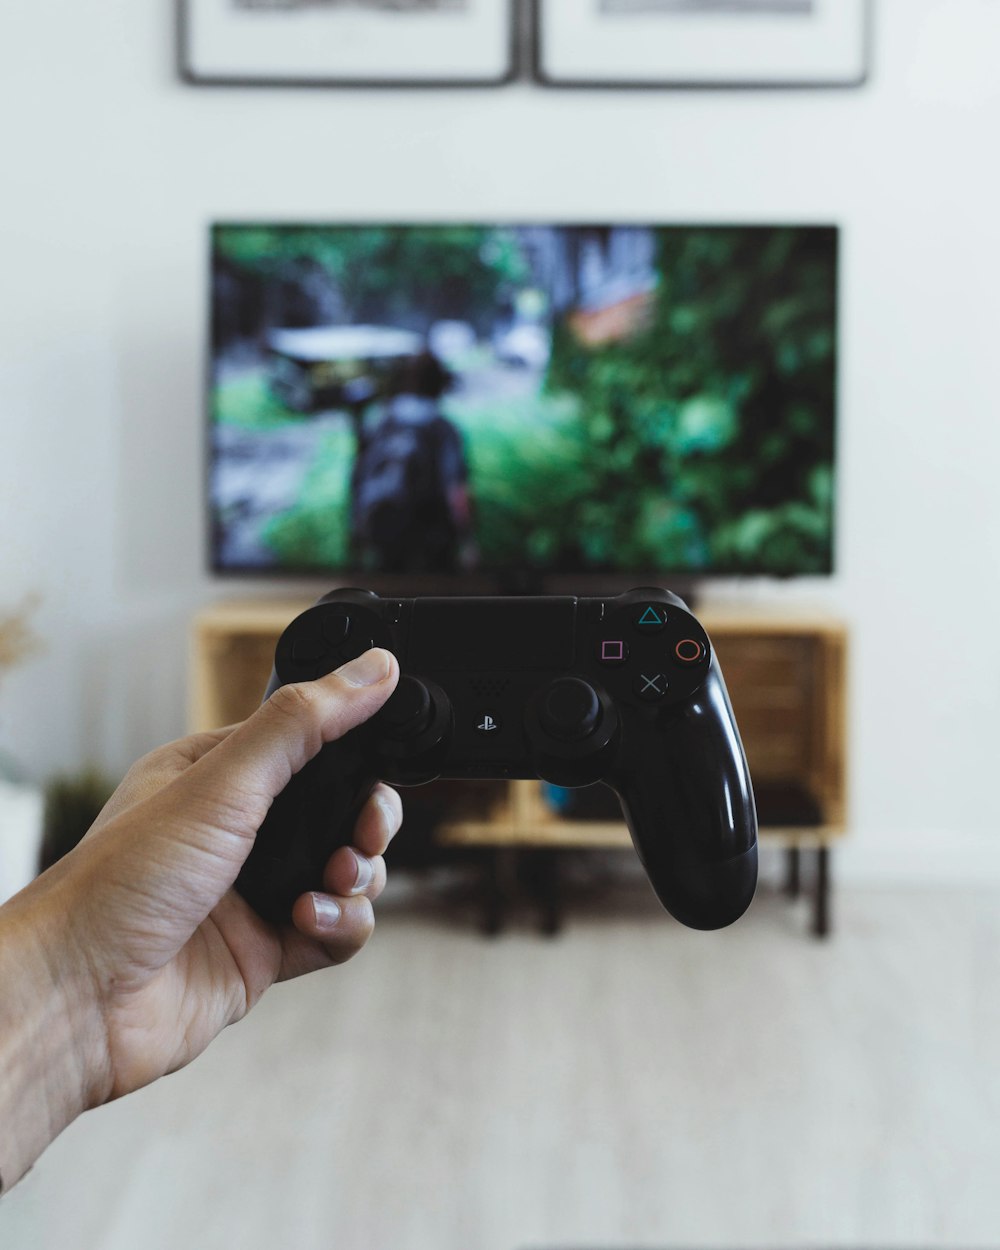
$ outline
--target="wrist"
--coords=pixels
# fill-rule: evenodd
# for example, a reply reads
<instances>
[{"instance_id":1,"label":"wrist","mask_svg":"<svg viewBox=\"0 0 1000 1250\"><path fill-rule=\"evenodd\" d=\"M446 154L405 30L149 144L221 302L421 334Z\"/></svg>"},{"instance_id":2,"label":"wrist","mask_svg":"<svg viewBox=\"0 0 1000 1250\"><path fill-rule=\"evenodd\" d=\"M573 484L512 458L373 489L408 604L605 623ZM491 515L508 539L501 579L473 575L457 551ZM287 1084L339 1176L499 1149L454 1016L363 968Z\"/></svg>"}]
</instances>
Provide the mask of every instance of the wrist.
<instances>
[{"instance_id":1,"label":"wrist","mask_svg":"<svg viewBox=\"0 0 1000 1250\"><path fill-rule=\"evenodd\" d=\"M43 877L0 908L0 1176L6 1191L29 1169L48 1144L85 1110L104 1100L106 1043L102 1036L102 1018L87 966L70 942L66 910L59 902L51 883Z\"/></svg>"}]
</instances>

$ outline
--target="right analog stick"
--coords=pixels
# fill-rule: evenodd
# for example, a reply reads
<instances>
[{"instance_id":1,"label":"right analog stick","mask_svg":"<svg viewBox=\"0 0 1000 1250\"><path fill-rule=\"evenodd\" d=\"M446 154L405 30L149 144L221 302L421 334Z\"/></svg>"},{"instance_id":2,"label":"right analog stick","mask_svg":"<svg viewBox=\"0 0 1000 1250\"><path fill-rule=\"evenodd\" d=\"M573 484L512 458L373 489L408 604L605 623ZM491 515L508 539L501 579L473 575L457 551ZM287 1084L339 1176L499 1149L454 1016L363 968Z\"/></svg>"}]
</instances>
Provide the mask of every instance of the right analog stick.
<instances>
[{"instance_id":1,"label":"right analog stick","mask_svg":"<svg viewBox=\"0 0 1000 1250\"><path fill-rule=\"evenodd\" d=\"M577 678L561 678L552 682L543 693L538 706L538 714L541 727L550 738L563 742L576 742L588 737L597 727L601 718L601 705L596 691L586 682Z\"/></svg>"}]
</instances>

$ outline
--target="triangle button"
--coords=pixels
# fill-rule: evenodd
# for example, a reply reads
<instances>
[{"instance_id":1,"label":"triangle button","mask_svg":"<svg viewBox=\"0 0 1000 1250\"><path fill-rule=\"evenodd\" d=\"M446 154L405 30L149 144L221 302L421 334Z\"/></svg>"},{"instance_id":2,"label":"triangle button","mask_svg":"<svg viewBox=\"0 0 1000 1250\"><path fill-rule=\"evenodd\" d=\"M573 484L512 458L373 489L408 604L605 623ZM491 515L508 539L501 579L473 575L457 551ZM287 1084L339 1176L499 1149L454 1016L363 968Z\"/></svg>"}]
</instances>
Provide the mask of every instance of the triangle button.
<instances>
[{"instance_id":1,"label":"triangle button","mask_svg":"<svg viewBox=\"0 0 1000 1250\"><path fill-rule=\"evenodd\" d=\"M666 623L666 613L664 609L648 603L640 609L634 622L637 629L645 633L656 633L663 629Z\"/></svg>"}]
</instances>

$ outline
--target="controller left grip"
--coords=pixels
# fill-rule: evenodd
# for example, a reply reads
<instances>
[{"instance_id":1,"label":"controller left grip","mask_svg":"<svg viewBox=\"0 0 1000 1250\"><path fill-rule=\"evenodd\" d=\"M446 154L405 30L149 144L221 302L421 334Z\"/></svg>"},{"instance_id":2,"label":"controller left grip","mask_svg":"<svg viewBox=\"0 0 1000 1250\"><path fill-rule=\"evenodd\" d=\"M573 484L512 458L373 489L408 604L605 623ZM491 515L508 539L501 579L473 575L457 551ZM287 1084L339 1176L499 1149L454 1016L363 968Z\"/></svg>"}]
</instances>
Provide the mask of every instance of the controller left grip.
<instances>
[{"instance_id":1,"label":"controller left grip","mask_svg":"<svg viewBox=\"0 0 1000 1250\"><path fill-rule=\"evenodd\" d=\"M295 899L304 892L323 889L323 875L327 860L338 847L351 844L355 823L378 778L360 756L341 740L329 743L294 776L274 800L235 883L235 888L263 919L279 925L288 923Z\"/></svg>"}]
</instances>

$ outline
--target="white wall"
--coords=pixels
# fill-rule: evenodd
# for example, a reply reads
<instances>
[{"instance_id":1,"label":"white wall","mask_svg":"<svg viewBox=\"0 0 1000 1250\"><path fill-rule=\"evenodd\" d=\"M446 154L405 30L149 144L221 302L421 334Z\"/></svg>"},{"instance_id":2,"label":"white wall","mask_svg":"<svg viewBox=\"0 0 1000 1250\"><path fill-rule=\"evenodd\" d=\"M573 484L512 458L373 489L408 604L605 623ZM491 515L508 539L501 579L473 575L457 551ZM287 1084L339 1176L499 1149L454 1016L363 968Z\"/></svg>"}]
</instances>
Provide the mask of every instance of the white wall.
<instances>
[{"instance_id":1,"label":"white wall","mask_svg":"<svg viewBox=\"0 0 1000 1250\"><path fill-rule=\"evenodd\" d=\"M995 480L1000 454L996 401L1000 289L997 239L1000 7L996 0L877 0L876 63L870 87L841 93L555 93L524 85L476 93L334 92L188 88L174 77L171 4L49 2L6 6L0 21L0 219L3 247L0 275L0 611L34 589L45 597L36 618L47 652L2 682L0 744L41 776L92 758L114 769L184 728L186 620L207 599L260 588L217 583L202 571L201 378L206 276L206 223L214 218L523 217L839 222L845 227L839 577L818 587L743 586L747 597L822 597L854 625L851 762L855 845L844 861L860 873L897 872L902 851L916 846L918 872L994 871L1000 862L996 807L1000 510Z\"/></svg>"}]
</instances>

